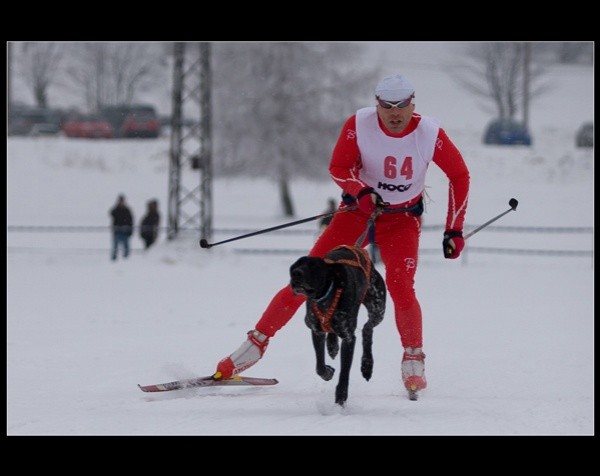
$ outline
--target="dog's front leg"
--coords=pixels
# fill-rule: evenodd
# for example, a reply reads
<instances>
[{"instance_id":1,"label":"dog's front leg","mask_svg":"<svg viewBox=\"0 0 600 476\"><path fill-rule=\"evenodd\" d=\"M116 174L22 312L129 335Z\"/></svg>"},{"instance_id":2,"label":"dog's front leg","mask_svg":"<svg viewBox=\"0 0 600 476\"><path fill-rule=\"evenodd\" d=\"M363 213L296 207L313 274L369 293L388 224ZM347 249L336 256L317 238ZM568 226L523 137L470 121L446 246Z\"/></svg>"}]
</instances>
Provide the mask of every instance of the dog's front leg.
<instances>
[{"instance_id":1,"label":"dog's front leg","mask_svg":"<svg viewBox=\"0 0 600 476\"><path fill-rule=\"evenodd\" d=\"M349 377L352 364L356 339L354 334L342 339L341 350L341 365L338 383L336 387L336 397L335 402L340 405L343 406L348 397Z\"/></svg>"},{"instance_id":2,"label":"dog's front leg","mask_svg":"<svg viewBox=\"0 0 600 476\"><path fill-rule=\"evenodd\" d=\"M312 330L312 339L316 357L316 373L323 379L327 381L331 380L334 374L335 369L325 364L325 342L326 334L322 332Z\"/></svg>"},{"instance_id":3,"label":"dog's front leg","mask_svg":"<svg viewBox=\"0 0 600 476\"><path fill-rule=\"evenodd\" d=\"M373 371L374 361L372 350L373 334L373 328L372 321L367 321L363 327L362 332L363 352L361 362L361 372L365 380L369 381L372 376Z\"/></svg>"}]
</instances>

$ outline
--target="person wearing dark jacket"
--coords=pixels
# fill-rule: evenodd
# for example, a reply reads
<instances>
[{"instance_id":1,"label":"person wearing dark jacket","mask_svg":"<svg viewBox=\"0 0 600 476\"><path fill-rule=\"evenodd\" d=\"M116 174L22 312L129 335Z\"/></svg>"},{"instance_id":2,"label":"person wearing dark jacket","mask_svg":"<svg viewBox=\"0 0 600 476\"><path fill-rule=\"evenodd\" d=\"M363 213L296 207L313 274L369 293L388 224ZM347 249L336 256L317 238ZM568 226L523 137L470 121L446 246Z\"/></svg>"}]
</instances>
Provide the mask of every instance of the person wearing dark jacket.
<instances>
[{"instance_id":1,"label":"person wearing dark jacket","mask_svg":"<svg viewBox=\"0 0 600 476\"><path fill-rule=\"evenodd\" d=\"M127 258L129 254L129 240L133 233L133 216L131 211L126 203L125 196L121 194L118 196L116 205L110 209L110 215L112 218L112 232L113 238L112 243L111 258L114 262L117 258L119 246L123 248L123 258Z\"/></svg>"},{"instance_id":2,"label":"person wearing dark jacket","mask_svg":"<svg viewBox=\"0 0 600 476\"><path fill-rule=\"evenodd\" d=\"M140 236L144 242L146 250L158 239L160 216L158 210L158 200L151 200L147 202L147 209L146 214L143 218L140 225Z\"/></svg>"}]
</instances>

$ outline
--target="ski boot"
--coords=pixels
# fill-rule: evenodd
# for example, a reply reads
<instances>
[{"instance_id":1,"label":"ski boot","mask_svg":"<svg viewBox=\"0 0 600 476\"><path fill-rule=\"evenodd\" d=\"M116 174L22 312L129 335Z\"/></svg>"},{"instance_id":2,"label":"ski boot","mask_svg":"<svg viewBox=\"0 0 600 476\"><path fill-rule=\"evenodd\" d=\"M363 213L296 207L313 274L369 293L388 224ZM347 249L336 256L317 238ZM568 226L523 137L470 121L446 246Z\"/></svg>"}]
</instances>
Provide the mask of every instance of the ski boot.
<instances>
[{"instance_id":1,"label":"ski boot","mask_svg":"<svg viewBox=\"0 0 600 476\"><path fill-rule=\"evenodd\" d=\"M424 363L425 355L420 348L407 347L405 350L401 366L402 372L402 380L408 392L410 400L418 400L418 391L426 388L427 384L424 372Z\"/></svg>"},{"instance_id":2,"label":"ski boot","mask_svg":"<svg viewBox=\"0 0 600 476\"><path fill-rule=\"evenodd\" d=\"M263 355L269 342L269 337L256 330L252 330L248 332L248 338L235 352L221 360L217 365L217 370L213 377L215 379L227 379L239 374L259 361Z\"/></svg>"}]
</instances>

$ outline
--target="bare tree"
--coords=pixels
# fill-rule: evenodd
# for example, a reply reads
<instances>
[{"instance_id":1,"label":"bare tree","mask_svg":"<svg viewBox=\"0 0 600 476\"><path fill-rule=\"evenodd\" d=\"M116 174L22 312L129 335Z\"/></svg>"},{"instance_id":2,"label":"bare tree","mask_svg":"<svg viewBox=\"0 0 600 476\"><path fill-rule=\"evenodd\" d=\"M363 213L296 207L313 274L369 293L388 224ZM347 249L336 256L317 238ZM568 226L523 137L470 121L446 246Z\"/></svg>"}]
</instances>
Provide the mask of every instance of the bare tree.
<instances>
[{"instance_id":1,"label":"bare tree","mask_svg":"<svg viewBox=\"0 0 600 476\"><path fill-rule=\"evenodd\" d=\"M14 44L20 46L22 52L20 66L20 71L25 81L25 83L31 90L36 105L41 108L46 108L49 106L48 101L48 90L55 80L64 51L62 44L49 42L24 42Z\"/></svg>"},{"instance_id":2,"label":"bare tree","mask_svg":"<svg viewBox=\"0 0 600 476\"><path fill-rule=\"evenodd\" d=\"M538 96L545 90L545 85L541 84L540 80L543 74L543 68L537 64L525 65L524 60L526 49L524 43L516 42L506 42L502 43L474 43L469 45L466 62L450 72L457 81L473 93L493 103L497 116L501 118L514 118L517 114L531 98ZM525 73L528 77L524 78Z\"/></svg>"},{"instance_id":3,"label":"bare tree","mask_svg":"<svg viewBox=\"0 0 600 476\"><path fill-rule=\"evenodd\" d=\"M357 95L374 85L375 70L364 74L352 68L362 55L361 45L344 43L279 43L218 43L214 49L215 79L214 107L216 130L225 132L215 138L218 159L215 171L225 174L241 174L271 178L279 184L280 196L283 211L286 216L294 216L294 210L289 188L291 177L322 178L326 175L332 149L345 119L361 105L356 101Z\"/></svg>"},{"instance_id":4,"label":"bare tree","mask_svg":"<svg viewBox=\"0 0 600 476\"><path fill-rule=\"evenodd\" d=\"M70 44L72 60L66 71L66 82L70 82L79 92L89 110L97 110L101 105L128 104L136 100L139 95L160 83L166 72L166 57L161 44L145 42L137 43L118 43L89 42Z\"/></svg>"}]
</instances>

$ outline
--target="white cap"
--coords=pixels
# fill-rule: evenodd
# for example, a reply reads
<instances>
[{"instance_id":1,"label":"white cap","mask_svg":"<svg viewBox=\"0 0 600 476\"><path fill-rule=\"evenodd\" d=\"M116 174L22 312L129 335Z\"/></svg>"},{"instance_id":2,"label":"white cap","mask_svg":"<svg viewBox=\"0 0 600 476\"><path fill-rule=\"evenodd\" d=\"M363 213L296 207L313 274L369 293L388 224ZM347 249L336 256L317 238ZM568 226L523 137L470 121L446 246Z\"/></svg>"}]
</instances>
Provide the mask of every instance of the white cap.
<instances>
[{"instance_id":1,"label":"white cap","mask_svg":"<svg viewBox=\"0 0 600 476\"><path fill-rule=\"evenodd\" d=\"M383 78L377 85L375 89L375 94L379 99L396 102L406 99L415 94L414 86L402 75L394 75Z\"/></svg>"}]
</instances>

